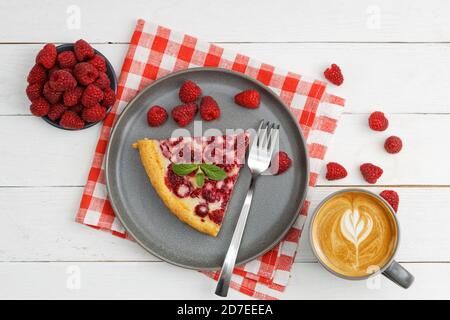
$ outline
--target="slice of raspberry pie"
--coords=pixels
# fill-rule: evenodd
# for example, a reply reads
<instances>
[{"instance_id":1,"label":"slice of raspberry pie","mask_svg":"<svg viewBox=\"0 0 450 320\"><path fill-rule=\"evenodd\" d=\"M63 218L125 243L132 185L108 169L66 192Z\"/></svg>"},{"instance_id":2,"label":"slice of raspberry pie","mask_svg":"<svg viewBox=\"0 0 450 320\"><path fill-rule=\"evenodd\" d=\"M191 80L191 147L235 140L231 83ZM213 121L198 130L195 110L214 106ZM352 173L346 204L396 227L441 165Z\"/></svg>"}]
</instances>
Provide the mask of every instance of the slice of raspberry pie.
<instances>
[{"instance_id":1,"label":"slice of raspberry pie","mask_svg":"<svg viewBox=\"0 0 450 320\"><path fill-rule=\"evenodd\" d=\"M245 158L245 153L249 143L249 134L245 132L239 134L204 137L183 137L161 140L143 139L134 143L133 147L139 150L142 163L153 186L169 210L181 220L197 230L213 236L218 234L233 190Z\"/></svg>"}]
</instances>

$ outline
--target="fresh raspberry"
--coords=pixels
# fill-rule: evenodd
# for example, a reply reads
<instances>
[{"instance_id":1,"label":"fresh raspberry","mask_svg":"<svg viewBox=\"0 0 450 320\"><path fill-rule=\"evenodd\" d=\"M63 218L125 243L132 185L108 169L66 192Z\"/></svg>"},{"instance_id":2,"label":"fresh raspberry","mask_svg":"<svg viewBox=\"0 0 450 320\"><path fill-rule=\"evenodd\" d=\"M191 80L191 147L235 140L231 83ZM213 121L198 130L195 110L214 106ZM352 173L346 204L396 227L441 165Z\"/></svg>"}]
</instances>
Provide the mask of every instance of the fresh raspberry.
<instances>
[{"instance_id":1,"label":"fresh raspberry","mask_svg":"<svg viewBox=\"0 0 450 320\"><path fill-rule=\"evenodd\" d=\"M97 104L92 107L88 108L84 108L82 112L82 119L87 122L96 122L100 121L104 119L106 115L106 109L102 106L99 104Z\"/></svg>"},{"instance_id":2,"label":"fresh raspberry","mask_svg":"<svg viewBox=\"0 0 450 320\"><path fill-rule=\"evenodd\" d=\"M34 84L29 84L26 89L26 94L30 101L32 101L37 98L41 96L42 92L42 84L36 83Z\"/></svg>"},{"instance_id":3,"label":"fresh raspberry","mask_svg":"<svg viewBox=\"0 0 450 320\"><path fill-rule=\"evenodd\" d=\"M396 191L392 190L385 190L380 193L380 196L388 202L394 210L396 213L398 210L399 200L399 196Z\"/></svg>"},{"instance_id":4,"label":"fresh raspberry","mask_svg":"<svg viewBox=\"0 0 450 320\"><path fill-rule=\"evenodd\" d=\"M63 70L69 73L73 76L74 76L73 71L73 69L69 68L65 68L60 70Z\"/></svg>"},{"instance_id":5,"label":"fresh raspberry","mask_svg":"<svg viewBox=\"0 0 450 320\"><path fill-rule=\"evenodd\" d=\"M287 153L283 151L279 151L275 156L273 160L274 165L271 170L274 175L278 175L283 173L289 169L292 163L292 161L289 157Z\"/></svg>"},{"instance_id":6,"label":"fresh raspberry","mask_svg":"<svg viewBox=\"0 0 450 320\"><path fill-rule=\"evenodd\" d=\"M85 88L78 86L73 89L68 90L64 92L63 97L63 101L65 106L70 107L74 106L81 102L81 97Z\"/></svg>"},{"instance_id":7,"label":"fresh raspberry","mask_svg":"<svg viewBox=\"0 0 450 320\"><path fill-rule=\"evenodd\" d=\"M95 54L93 58L87 61L87 62L91 64L100 72L106 72L107 68L106 69L106 64L105 60L101 55L97 54Z\"/></svg>"},{"instance_id":8,"label":"fresh raspberry","mask_svg":"<svg viewBox=\"0 0 450 320\"><path fill-rule=\"evenodd\" d=\"M52 104L59 102L63 93L59 91L52 89L49 82L46 82L43 88L43 96Z\"/></svg>"},{"instance_id":9,"label":"fresh raspberry","mask_svg":"<svg viewBox=\"0 0 450 320\"><path fill-rule=\"evenodd\" d=\"M94 50L89 43L82 39L79 40L74 43L74 49L75 55L78 61L80 62L93 58L95 54Z\"/></svg>"},{"instance_id":10,"label":"fresh raspberry","mask_svg":"<svg viewBox=\"0 0 450 320\"><path fill-rule=\"evenodd\" d=\"M36 63L41 65L47 69L50 69L55 65L57 56L57 52L56 48L54 44L46 44L39 52L37 56L36 57Z\"/></svg>"},{"instance_id":11,"label":"fresh raspberry","mask_svg":"<svg viewBox=\"0 0 450 320\"><path fill-rule=\"evenodd\" d=\"M50 106L49 102L44 98L43 97L39 97L39 98L33 100L30 107L30 110L33 115L40 117L47 115L48 111L49 113Z\"/></svg>"},{"instance_id":12,"label":"fresh raspberry","mask_svg":"<svg viewBox=\"0 0 450 320\"><path fill-rule=\"evenodd\" d=\"M61 92L64 91L75 88L77 84L77 83L76 79L72 76L72 74L64 70L58 70L54 72L53 72L51 76L49 81L49 85L53 90Z\"/></svg>"},{"instance_id":13,"label":"fresh raspberry","mask_svg":"<svg viewBox=\"0 0 450 320\"><path fill-rule=\"evenodd\" d=\"M95 80L94 84L103 90L110 87L110 80L106 73L102 72L100 72L98 77L97 80Z\"/></svg>"},{"instance_id":14,"label":"fresh raspberry","mask_svg":"<svg viewBox=\"0 0 450 320\"><path fill-rule=\"evenodd\" d=\"M221 224L221 223L223 219L224 214L224 210L222 209L219 209L211 211L208 214L208 216L213 222L217 224Z\"/></svg>"},{"instance_id":15,"label":"fresh raspberry","mask_svg":"<svg viewBox=\"0 0 450 320\"><path fill-rule=\"evenodd\" d=\"M194 118L197 111L197 106L194 102L190 104L186 104L177 106L172 110L172 116L175 121L180 127L184 127L188 125Z\"/></svg>"},{"instance_id":16,"label":"fresh raspberry","mask_svg":"<svg viewBox=\"0 0 450 320\"><path fill-rule=\"evenodd\" d=\"M326 179L329 180L336 180L344 178L347 176L347 172L345 168L341 165L335 162L330 162L327 164L327 168Z\"/></svg>"},{"instance_id":17,"label":"fresh raspberry","mask_svg":"<svg viewBox=\"0 0 450 320\"><path fill-rule=\"evenodd\" d=\"M82 95L81 102L85 107L92 107L99 103L103 98L104 96L103 91L95 85L91 84L87 86Z\"/></svg>"},{"instance_id":18,"label":"fresh raspberry","mask_svg":"<svg viewBox=\"0 0 450 320\"><path fill-rule=\"evenodd\" d=\"M67 68L72 69L75 65L77 62L77 60L73 51L64 51L60 53L59 53L57 57L57 61L60 68L64 69Z\"/></svg>"},{"instance_id":19,"label":"fresh raspberry","mask_svg":"<svg viewBox=\"0 0 450 320\"><path fill-rule=\"evenodd\" d=\"M51 106L47 116L50 120L55 121L59 119L66 110L66 108L62 103L58 103Z\"/></svg>"},{"instance_id":20,"label":"fresh raspberry","mask_svg":"<svg viewBox=\"0 0 450 320\"><path fill-rule=\"evenodd\" d=\"M71 111L65 111L62 116L60 121L60 125L64 128L71 129L82 129L84 126L84 122L75 112Z\"/></svg>"},{"instance_id":21,"label":"fresh raspberry","mask_svg":"<svg viewBox=\"0 0 450 320\"><path fill-rule=\"evenodd\" d=\"M379 111L375 111L370 115L368 120L369 124L369 126L372 130L379 131L383 131L387 129L389 122L387 118L385 117L384 113Z\"/></svg>"},{"instance_id":22,"label":"fresh raspberry","mask_svg":"<svg viewBox=\"0 0 450 320\"><path fill-rule=\"evenodd\" d=\"M168 116L167 112L163 107L155 105L150 108L147 113L147 119L149 126L154 127L160 126L161 125L167 120Z\"/></svg>"},{"instance_id":23,"label":"fresh raspberry","mask_svg":"<svg viewBox=\"0 0 450 320\"><path fill-rule=\"evenodd\" d=\"M40 65L37 64L33 66L28 75L27 80L29 84L35 84L37 83L42 84L46 82L47 80L46 70Z\"/></svg>"},{"instance_id":24,"label":"fresh raspberry","mask_svg":"<svg viewBox=\"0 0 450 320\"><path fill-rule=\"evenodd\" d=\"M103 91L104 95L104 97L102 101L101 100L101 105L107 108L111 106L115 103L116 97L114 90L113 90L109 87Z\"/></svg>"},{"instance_id":25,"label":"fresh raspberry","mask_svg":"<svg viewBox=\"0 0 450 320\"><path fill-rule=\"evenodd\" d=\"M56 65L49 70L48 71L48 78L50 78L53 73L58 70L61 70L61 68L58 68L60 67Z\"/></svg>"},{"instance_id":26,"label":"fresh raspberry","mask_svg":"<svg viewBox=\"0 0 450 320\"><path fill-rule=\"evenodd\" d=\"M76 113L76 114L81 115L82 112L84 108L83 105L79 104L78 104L74 106L69 108L71 112L72 111Z\"/></svg>"},{"instance_id":27,"label":"fresh raspberry","mask_svg":"<svg viewBox=\"0 0 450 320\"><path fill-rule=\"evenodd\" d=\"M88 85L92 83L96 80L99 75L98 70L91 64L86 62L82 62L75 65L74 70L73 68L73 73L75 77L81 85Z\"/></svg>"},{"instance_id":28,"label":"fresh raspberry","mask_svg":"<svg viewBox=\"0 0 450 320\"><path fill-rule=\"evenodd\" d=\"M335 64L332 64L331 67L327 68L324 72L324 74L325 78L335 85L340 86L343 82L344 80L340 67Z\"/></svg>"},{"instance_id":29,"label":"fresh raspberry","mask_svg":"<svg viewBox=\"0 0 450 320\"><path fill-rule=\"evenodd\" d=\"M200 87L195 83L192 81L188 80L183 83L183 84L180 88L179 93L179 97L182 102L187 103L195 102L199 97L202 93L202 91Z\"/></svg>"},{"instance_id":30,"label":"fresh raspberry","mask_svg":"<svg viewBox=\"0 0 450 320\"><path fill-rule=\"evenodd\" d=\"M365 163L360 166L360 170L364 178L367 182L372 184L376 183L378 178L380 178L383 173L383 169L377 166L370 163Z\"/></svg>"},{"instance_id":31,"label":"fresh raspberry","mask_svg":"<svg viewBox=\"0 0 450 320\"><path fill-rule=\"evenodd\" d=\"M391 136L386 139L384 146L385 149L388 153L395 154L400 152L402 148L402 141L399 137L395 136Z\"/></svg>"},{"instance_id":32,"label":"fresh raspberry","mask_svg":"<svg viewBox=\"0 0 450 320\"><path fill-rule=\"evenodd\" d=\"M236 95L235 95L234 99L235 103L243 107L251 109L255 109L259 107L260 103L260 95L258 91L254 90L246 90L242 92Z\"/></svg>"},{"instance_id":33,"label":"fresh raspberry","mask_svg":"<svg viewBox=\"0 0 450 320\"><path fill-rule=\"evenodd\" d=\"M195 208L194 210L196 215L200 216L201 217L205 217L208 213L208 206L205 204L198 204Z\"/></svg>"},{"instance_id":34,"label":"fresh raspberry","mask_svg":"<svg viewBox=\"0 0 450 320\"><path fill-rule=\"evenodd\" d=\"M200 108L200 114L202 119L206 121L211 121L220 117L221 111L215 99L210 96L205 96L201 99Z\"/></svg>"}]
</instances>

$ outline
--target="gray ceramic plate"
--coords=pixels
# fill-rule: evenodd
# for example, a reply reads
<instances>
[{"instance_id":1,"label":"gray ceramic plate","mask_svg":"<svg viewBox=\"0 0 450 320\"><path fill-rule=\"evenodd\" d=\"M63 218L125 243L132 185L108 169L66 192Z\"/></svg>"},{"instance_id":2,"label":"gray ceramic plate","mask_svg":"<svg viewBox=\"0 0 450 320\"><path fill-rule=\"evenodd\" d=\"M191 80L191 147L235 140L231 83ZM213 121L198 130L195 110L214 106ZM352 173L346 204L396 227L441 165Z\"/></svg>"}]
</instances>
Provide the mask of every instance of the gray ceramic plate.
<instances>
[{"instance_id":1,"label":"gray ceramic plate","mask_svg":"<svg viewBox=\"0 0 450 320\"><path fill-rule=\"evenodd\" d=\"M260 83L239 73L215 68L195 68L171 74L153 83L128 104L117 123L111 137L107 153L106 178L109 195L113 208L127 230L145 249L164 260L183 267L197 269L215 269L220 268L227 250L243 202L250 177L248 167L243 168L232 196L220 233L214 238L198 232L180 221L167 209L154 190L141 164L138 152L131 147L132 142L145 137L154 138L168 138L177 127L172 118L163 126L151 129L146 122L146 113L150 105L160 105L166 107L170 113L173 106L179 105L178 91L181 84L188 79L195 81L203 89L203 94L213 96L221 106L222 114L220 120L203 123L203 129L217 128L223 131L228 128L256 128L262 118L283 124L280 134L280 149L286 151L294 161L290 170L281 176L264 176L259 178L241 247L237 260L238 264L251 260L267 251L280 241L295 221L306 194L308 179L308 159L304 140L296 120L277 95ZM234 105L233 98L235 94L246 89L257 89L261 94L261 107L255 110L250 110ZM193 122L186 129L193 131Z\"/></svg>"}]
</instances>

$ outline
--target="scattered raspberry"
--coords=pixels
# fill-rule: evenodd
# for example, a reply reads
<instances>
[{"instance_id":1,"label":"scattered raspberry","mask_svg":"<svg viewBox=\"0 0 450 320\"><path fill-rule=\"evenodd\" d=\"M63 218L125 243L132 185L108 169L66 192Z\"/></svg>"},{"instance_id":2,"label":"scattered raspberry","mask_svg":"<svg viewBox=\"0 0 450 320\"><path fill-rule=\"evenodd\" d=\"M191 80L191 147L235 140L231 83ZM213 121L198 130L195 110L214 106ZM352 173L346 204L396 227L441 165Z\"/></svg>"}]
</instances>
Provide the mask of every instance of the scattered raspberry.
<instances>
[{"instance_id":1,"label":"scattered raspberry","mask_svg":"<svg viewBox=\"0 0 450 320\"><path fill-rule=\"evenodd\" d=\"M99 75L98 70L91 64L86 62L82 62L75 65L74 70L73 68L73 73L75 77L81 85L88 85L92 83L96 80Z\"/></svg>"},{"instance_id":2,"label":"scattered raspberry","mask_svg":"<svg viewBox=\"0 0 450 320\"><path fill-rule=\"evenodd\" d=\"M42 97L40 97L38 98L33 100L32 104L31 102L30 110L33 115L40 117L47 115L48 111L49 113L50 105L46 99Z\"/></svg>"},{"instance_id":3,"label":"scattered raspberry","mask_svg":"<svg viewBox=\"0 0 450 320\"><path fill-rule=\"evenodd\" d=\"M89 108L84 108L82 111L82 119L87 122L96 122L100 121L104 119L106 115L106 109L102 106L98 104L94 106Z\"/></svg>"},{"instance_id":4,"label":"scattered raspberry","mask_svg":"<svg viewBox=\"0 0 450 320\"><path fill-rule=\"evenodd\" d=\"M385 149L388 153L395 154L400 152L402 148L402 141L399 137L395 136L391 136L386 139L384 146Z\"/></svg>"},{"instance_id":5,"label":"scattered raspberry","mask_svg":"<svg viewBox=\"0 0 450 320\"><path fill-rule=\"evenodd\" d=\"M179 97L182 102L187 103L195 102L199 97L202 93L201 89L197 84L192 81L189 80L184 82L179 91Z\"/></svg>"},{"instance_id":6,"label":"scattered raspberry","mask_svg":"<svg viewBox=\"0 0 450 320\"><path fill-rule=\"evenodd\" d=\"M105 89L103 93L104 93L104 97L102 103L101 101L101 105L107 108L111 106L115 103L116 97L114 90L113 90L109 87Z\"/></svg>"},{"instance_id":7,"label":"scattered raspberry","mask_svg":"<svg viewBox=\"0 0 450 320\"><path fill-rule=\"evenodd\" d=\"M60 68L64 69L66 68L71 69L76 65L77 61L77 60L73 51L67 50L69 51L64 51L58 54L57 59L58 64Z\"/></svg>"},{"instance_id":8,"label":"scattered raspberry","mask_svg":"<svg viewBox=\"0 0 450 320\"><path fill-rule=\"evenodd\" d=\"M97 54L95 54L93 58L87 61L87 62L91 64L100 72L106 72L107 68L106 69L106 64L105 60L101 55Z\"/></svg>"},{"instance_id":9,"label":"scattered raspberry","mask_svg":"<svg viewBox=\"0 0 450 320\"><path fill-rule=\"evenodd\" d=\"M84 88L78 86L73 89L68 90L64 92L63 97L63 101L65 106L70 107L74 106L80 103Z\"/></svg>"},{"instance_id":10,"label":"scattered raspberry","mask_svg":"<svg viewBox=\"0 0 450 320\"><path fill-rule=\"evenodd\" d=\"M26 93L29 100L32 101L37 98L41 96L42 90L42 84L36 83L34 84L29 84L26 89Z\"/></svg>"},{"instance_id":11,"label":"scattered raspberry","mask_svg":"<svg viewBox=\"0 0 450 320\"><path fill-rule=\"evenodd\" d=\"M260 95L258 91L254 90L246 90L236 95L234 99L236 104L246 108L253 109L258 108L260 104Z\"/></svg>"},{"instance_id":12,"label":"scattered raspberry","mask_svg":"<svg viewBox=\"0 0 450 320\"><path fill-rule=\"evenodd\" d=\"M43 88L43 96L52 104L58 103L61 98L62 94L62 92L58 91L55 90L50 87L50 82L46 82Z\"/></svg>"},{"instance_id":13,"label":"scattered raspberry","mask_svg":"<svg viewBox=\"0 0 450 320\"><path fill-rule=\"evenodd\" d=\"M329 180L336 180L344 178L347 176L347 172L345 168L341 165L335 162L330 162L327 164L327 168L326 179Z\"/></svg>"},{"instance_id":14,"label":"scattered raspberry","mask_svg":"<svg viewBox=\"0 0 450 320\"><path fill-rule=\"evenodd\" d=\"M224 210L222 209L218 209L210 212L208 212L208 216L213 222L217 224L221 224L221 223L223 219L224 214Z\"/></svg>"},{"instance_id":15,"label":"scattered raspberry","mask_svg":"<svg viewBox=\"0 0 450 320\"><path fill-rule=\"evenodd\" d=\"M46 44L39 52L37 56L36 57L36 63L42 65L45 69L50 69L55 65L57 56L57 52L56 48L54 44Z\"/></svg>"},{"instance_id":16,"label":"scattered raspberry","mask_svg":"<svg viewBox=\"0 0 450 320\"><path fill-rule=\"evenodd\" d=\"M194 210L196 214L197 215L201 217L205 217L208 213L208 206L205 204L198 204L195 208Z\"/></svg>"},{"instance_id":17,"label":"scattered raspberry","mask_svg":"<svg viewBox=\"0 0 450 320\"><path fill-rule=\"evenodd\" d=\"M71 129L82 129L84 126L84 122L75 112L71 111L65 111L62 116L60 121L60 125L64 128Z\"/></svg>"},{"instance_id":18,"label":"scattered raspberry","mask_svg":"<svg viewBox=\"0 0 450 320\"><path fill-rule=\"evenodd\" d=\"M95 85L91 84L87 86L82 95L81 102L85 107L92 107L99 103L103 99L104 95L102 90Z\"/></svg>"},{"instance_id":19,"label":"scattered raspberry","mask_svg":"<svg viewBox=\"0 0 450 320\"><path fill-rule=\"evenodd\" d=\"M47 80L46 70L40 65L37 64L33 66L28 75L27 80L29 84L35 84L37 83L42 84L46 82Z\"/></svg>"},{"instance_id":20,"label":"scattered raspberry","mask_svg":"<svg viewBox=\"0 0 450 320\"><path fill-rule=\"evenodd\" d=\"M387 118L385 116L383 112L375 111L370 115L368 120L370 128L373 130L378 131L383 131L387 129L389 122Z\"/></svg>"},{"instance_id":21,"label":"scattered raspberry","mask_svg":"<svg viewBox=\"0 0 450 320\"><path fill-rule=\"evenodd\" d=\"M83 105L79 104L76 105L72 107L70 107L70 111L72 111L79 115L81 115L82 112L84 108Z\"/></svg>"},{"instance_id":22,"label":"scattered raspberry","mask_svg":"<svg viewBox=\"0 0 450 320\"><path fill-rule=\"evenodd\" d=\"M394 210L396 212L398 211L399 199L399 197L396 191L392 190L385 190L380 193L380 196L386 200L391 206Z\"/></svg>"},{"instance_id":23,"label":"scattered raspberry","mask_svg":"<svg viewBox=\"0 0 450 320\"><path fill-rule=\"evenodd\" d=\"M383 169L377 166L370 163L365 163L360 166L360 170L364 178L367 182L372 184L376 183L378 178L380 178L383 173Z\"/></svg>"},{"instance_id":24,"label":"scattered raspberry","mask_svg":"<svg viewBox=\"0 0 450 320\"><path fill-rule=\"evenodd\" d=\"M211 121L220 117L221 111L215 99L210 96L205 96L201 99L200 108L200 114L202 119L206 121Z\"/></svg>"},{"instance_id":25,"label":"scattered raspberry","mask_svg":"<svg viewBox=\"0 0 450 320\"><path fill-rule=\"evenodd\" d=\"M168 116L167 112L163 107L155 105L150 108L147 113L147 119L149 126L154 127L160 126L161 125L167 120Z\"/></svg>"},{"instance_id":26,"label":"scattered raspberry","mask_svg":"<svg viewBox=\"0 0 450 320\"><path fill-rule=\"evenodd\" d=\"M110 80L106 73L102 72L100 72L98 77L97 80L95 80L94 84L103 90L110 87Z\"/></svg>"},{"instance_id":27,"label":"scattered raspberry","mask_svg":"<svg viewBox=\"0 0 450 320\"><path fill-rule=\"evenodd\" d=\"M47 115L47 116L50 120L55 121L59 119L66 110L66 108L62 103L58 103L51 106Z\"/></svg>"},{"instance_id":28,"label":"scattered raspberry","mask_svg":"<svg viewBox=\"0 0 450 320\"><path fill-rule=\"evenodd\" d=\"M74 43L74 50L77 60L81 62L94 57L95 54L94 50L89 43L82 39L79 40Z\"/></svg>"},{"instance_id":29,"label":"scattered raspberry","mask_svg":"<svg viewBox=\"0 0 450 320\"><path fill-rule=\"evenodd\" d=\"M343 83L344 79L340 69L336 64L332 64L330 68L328 68L324 71L324 75L327 80L336 85L339 86Z\"/></svg>"},{"instance_id":30,"label":"scattered raspberry","mask_svg":"<svg viewBox=\"0 0 450 320\"><path fill-rule=\"evenodd\" d=\"M292 163L292 161L289 157L287 153L283 151L279 151L275 156L273 160L274 165L271 170L274 175L278 175L283 173L289 169Z\"/></svg>"},{"instance_id":31,"label":"scattered raspberry","mask_svg":"<svg viewBox=\"0 0 450 320\"><path fill-rule=\"evenodd\" d=\"M172 110L172 116L176 123L181 127L187 126L194 118L197 111L197 105L193 103L190 104L180 105L176 107Z\"/></svg>"},{"instance_id":32,"label":"scattered raspberry","mask_svg":"<svg viewBox=\"0 0 450 320\"><path fill-rule=\"evenodd\" d=\"M68 72L64 70L58 70L54 72L53 72L51 76L49 81L49 85L53 90L61 92L64 91L75 88L77 84L77 82L75 78Z\"/></svg>"}]
</instances>

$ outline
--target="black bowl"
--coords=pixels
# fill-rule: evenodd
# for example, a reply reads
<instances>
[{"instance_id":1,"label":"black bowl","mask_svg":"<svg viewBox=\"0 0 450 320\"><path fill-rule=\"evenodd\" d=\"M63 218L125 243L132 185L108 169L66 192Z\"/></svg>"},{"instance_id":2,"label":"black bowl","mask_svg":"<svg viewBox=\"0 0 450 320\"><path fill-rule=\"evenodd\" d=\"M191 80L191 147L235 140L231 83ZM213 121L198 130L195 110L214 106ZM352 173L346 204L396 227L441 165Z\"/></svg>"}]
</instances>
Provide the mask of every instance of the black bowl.
<instances>
[{"instance_id":1,"label":"black bowl","mask_svg":"<svg viewBox=\"0 0 450 320\"><path fill-rule=\"evenodd\" d=\"M113 68L111 64L107 58L100 52L94 48L95 53L101 56L105 59L107 69L106 73L110 81L110 86L113 91L117 94L117 77ZM55 127L60 129L73 131L85 129L91 127L102 121L86 123L84 127L80 129L70 129L62 127L59 123L59 120L53 121L46 116L42 117L45 121ZM70 43L66 44L62 44L56 47L58 53L71 50L73 51L74 47L74 43ZM112 107L111 105L106 111L107 114Z\"/></svg>"}]
</instances>

